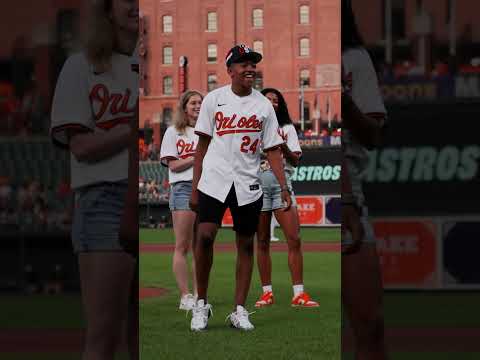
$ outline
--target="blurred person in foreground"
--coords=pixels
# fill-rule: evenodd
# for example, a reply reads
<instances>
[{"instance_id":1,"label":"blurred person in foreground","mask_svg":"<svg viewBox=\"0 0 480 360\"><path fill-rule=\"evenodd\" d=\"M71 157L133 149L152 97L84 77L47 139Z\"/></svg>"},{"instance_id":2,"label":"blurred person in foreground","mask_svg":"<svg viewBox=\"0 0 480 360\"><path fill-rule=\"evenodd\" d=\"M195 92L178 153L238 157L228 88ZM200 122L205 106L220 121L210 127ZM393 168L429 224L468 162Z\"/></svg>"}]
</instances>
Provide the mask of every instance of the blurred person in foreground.
<instances>
[{"instance_id":1,"label":"blurred person in foreground","mask_svg":"<svg viewBox=\"0 0 480 360\"><path fill-rule=\"evenodd\" d=\"M386 111L379 90L377 78L371 59L364 46L356 24L350 1L342 0L342 113L343 117L342 140L343 154L342 179L342 301L354 336L355 352L355 360L382 360L387 359L384 341L383 294L379 261L373 229L368 219L368 213L363 193L361 177L368 164L368 151L379 145L386 117Z\"/></svg>"},{"instance_id":2,"label":"blurred person in foreground","mask_svg":"<svg viewBox=\"0 0 480 360\"><path fill-rule=\"evenodd\" d=\"M86 335L82 360L113 360L121 340L126 337L120 332L127 320L129 353L131 359L138 359L138 292L136 280L138 241L138 124L138 72L133 55L138 36L138 2L130 0L98 0L92 3L90 18L89 34L85 49L67 60L58 79L52 109L51 135L55 143L68 148L71 153L71 186L75 193L75 206L72 230L73 249L78 256L83 304L86 318Z\"/></svg>"}]
</instances>

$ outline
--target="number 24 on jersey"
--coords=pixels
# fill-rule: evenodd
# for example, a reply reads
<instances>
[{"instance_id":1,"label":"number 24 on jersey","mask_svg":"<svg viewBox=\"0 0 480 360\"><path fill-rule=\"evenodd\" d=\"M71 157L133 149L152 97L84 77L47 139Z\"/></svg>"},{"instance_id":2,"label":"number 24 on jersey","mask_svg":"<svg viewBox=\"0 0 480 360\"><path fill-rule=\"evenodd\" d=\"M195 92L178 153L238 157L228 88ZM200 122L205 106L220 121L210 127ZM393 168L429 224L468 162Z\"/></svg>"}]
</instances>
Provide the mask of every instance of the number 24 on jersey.
<instances>
[{"instance_id":1,"label":"number 24 on jersey","mask_svg":"<svg viewBox=\"0 0 480 360\"><path fill-rule=\"evenodd\" d=\"M241 152L247 153L250 152L253 154L255 154L258 146L259 140L260 139L256 139L252 144L251 142L251 138L248 136L244 136L242 139L242 143L240 148Z\"/></svg>"}]
</instances>

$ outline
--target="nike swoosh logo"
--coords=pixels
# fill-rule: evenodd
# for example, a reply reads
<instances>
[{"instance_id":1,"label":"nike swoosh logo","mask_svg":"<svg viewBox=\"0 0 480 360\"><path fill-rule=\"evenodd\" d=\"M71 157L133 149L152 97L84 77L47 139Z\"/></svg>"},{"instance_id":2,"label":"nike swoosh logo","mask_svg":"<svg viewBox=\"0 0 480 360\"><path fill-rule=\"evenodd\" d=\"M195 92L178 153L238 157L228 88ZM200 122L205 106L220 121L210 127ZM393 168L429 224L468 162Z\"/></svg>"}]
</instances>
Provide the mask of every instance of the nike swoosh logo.
<instances>
[{"instance_id":1,"label":"nike swoosh logo","mask_svg":"<svg viewBox=\"0 0 480 360\"><path fill-rule=\"evenodd\" d=\"M216 104L220 107L228 104Z\"/></svg>"}]
</instances>

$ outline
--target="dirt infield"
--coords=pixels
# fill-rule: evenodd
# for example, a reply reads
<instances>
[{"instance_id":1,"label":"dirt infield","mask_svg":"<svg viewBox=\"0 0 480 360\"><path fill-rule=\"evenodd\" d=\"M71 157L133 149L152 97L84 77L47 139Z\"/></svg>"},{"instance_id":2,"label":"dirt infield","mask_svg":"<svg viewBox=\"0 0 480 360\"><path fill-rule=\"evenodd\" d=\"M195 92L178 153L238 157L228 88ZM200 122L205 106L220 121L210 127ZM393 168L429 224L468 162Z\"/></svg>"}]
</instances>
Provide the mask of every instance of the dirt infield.
<instances>
[{"instance_id":1,"label":"dirt infield","mask_svg":"<svg viewBox=\"0 0 480 360\"><path fill-rule=\"evenodd\" d=\"M158 297L163 295L167 293L167 290L163 288L147 287L149 288L139 288L139 298L142 299L147 298Z\"/></svg>"},{"instance_id":2,"label":"dirt infield","mask_svg":"<svg viewBox=\"0 0 480 360\"><path fill-rule=\"evenodd\" d=\"M341 248L340 243L311 242L301 244L304 252L339 252ZM140 252L145 253L172 253L174 250L174 244L144 244L140 246ZM216 243L215 246L215 251L220 252L232 252L236 251L235 244L227 243ZM271 252L287 252L288 248L286 243L271 243Z\"/></svg>"}]
</instances>

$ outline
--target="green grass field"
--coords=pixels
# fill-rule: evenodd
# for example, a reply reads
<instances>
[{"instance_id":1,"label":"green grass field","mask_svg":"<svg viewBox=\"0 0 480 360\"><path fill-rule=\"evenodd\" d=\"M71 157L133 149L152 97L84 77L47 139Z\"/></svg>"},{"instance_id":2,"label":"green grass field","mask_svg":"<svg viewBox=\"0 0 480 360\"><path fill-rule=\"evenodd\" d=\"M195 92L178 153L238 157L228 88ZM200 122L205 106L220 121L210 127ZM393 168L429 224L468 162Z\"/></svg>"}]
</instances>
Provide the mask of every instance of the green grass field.
<instances>
[{"instance_id":1,"label":"green grass field","mask_svg":"<svg viewBox=\"0 0 480 360\"><path fill-rule=\"evenodd\" d=\"M339 242L341 239L339 228L325 228L321 229L317 228L301 228L300 236L303 242ZM147 244L154 243L174 243L174 238L173 231L170 229L155 230L149 229L142 229L140 239L141 243ZM218 233L216 241L220 243L227 242L233 242L235 238L235 232L231 229L225 228L221 228ZM286 241L282 231L278 227L275 230L275 235L280 238L281 241Z\"/></svg>"},{"instance_id":2,"label":"green grass field","mask_svg":"<svg viewBox=\"0 0 480 360\"><path fill-rule=\"evenodd\" d=\"M480 358L479 353L465 352L454 352L456 353L450 352L398 352L391 354L390 360L453 360L451 359L460 360L477 360ZM354 360L353 355L349 354L342 354L342 360Z\"/></svg>"},{"instance_id":3,"label":"green grass field","mask_svg":"<svg viewBox=\"0 0 480 360\"><path fill-rule=\"evenodd\" d=\"M285 253L273 253L273 279L277 303L269 308L259 310L250 316L257 329L251 333L240 333L228 327L225 318L232 309L233 301L233 288L234 254L226 253L216 254L211 280L210 293L214 314L209 323L210 331L200 334L191 334L189 330L190 317L186 317L184 312L178 310L178 296L171 269L171 254L148 253L140 255L141 286L160 286L170 290L164 297L141 300L141 359L259 359L269 355L281 359L340 359L353 360L352 354L340 354L340 255L336 253L305 253L305 282L309 291L320 301L321 307L317 309L293 309L289 306L291 287ZM386 322L387 327L439 328L443 327L478 328L480 323L477 309L480 302L480 293L436 292L387 292L384 298ZM12 329L23 329L38 330L41 337L42 329L80 329L84 325L79 294L47 296L0 295L0 317L0 331ZM444 360L467 360L480 359L480 352L393 352L391 360L423 360L427 359ZM3 353L0 345L0 359L13 360L81 360L78 354L63 353L59 354L52 353L36 354L26 352L28 348L20 349L23 353ZM302 237L305 242L316 241L330 242L339 240L338 229L302 229ZM170 243L174 240L171 230L142 230L141 243ZM260 292L258 274L255 267L247 308L254 312L253 304ZM230 229L220 230L217 242L233 242L233 233Z\"/></svg>"},{"instance_id":4,"label":"green grass field","mask_svg":"<svg viewBox=\"0 0 480 360\"><path fill-rule=\"evenodd\" d=\"M340 358L340 255L336 253L305 253L305 283L308 290L322 305L317 309L303 309L291 308L290 303L292 291L286 253L274 253L272 257L273 267L273 284L277 303L268 308L258 309L251 316L251 321L257 327L253 332L243 333L229 328L225 318L233 310L235 253L220 253L215 255L209 288L209 301L213 306L213 316L209 321L209 330L204 333L191 333L189 329L190 317L178 309L179 297L171 269L171 254L150 254L141 255L140 274L142 286L155 286L169 289L168 294L159 298L144 299L141 303L141 358L146 360L153 359L262 359L266 356L281 359L320 359L331 360ZM247 305L249 311L255 311L253 304L261 290L257 270L255 269ZM162 238L160 234L150 231L142 233L142 242L151 242L153 238ZM232 230L223 230L219 235L218 241L233 241ZM320 235L321 230L316 229L320 239L334 241L333 231ZM301 235L309 241L315 240L315 232L310 229ZM170 242L163 239L155 242Z\"/></svg>"}]
</instances>

